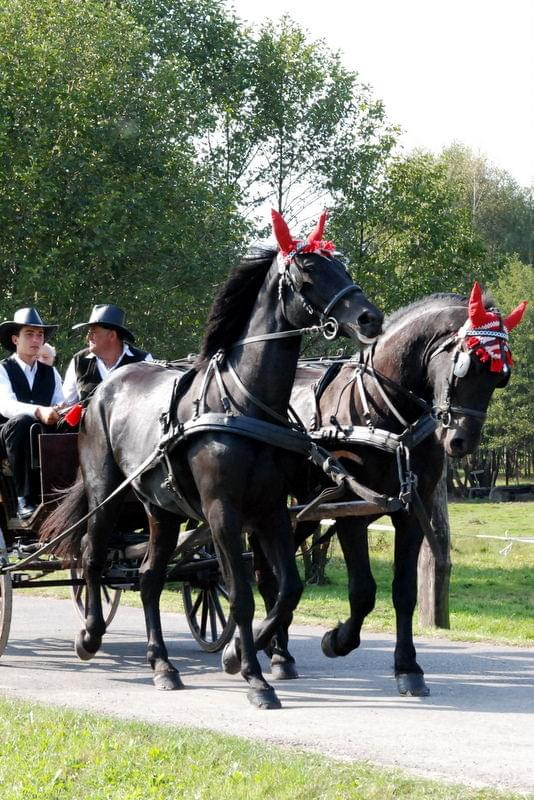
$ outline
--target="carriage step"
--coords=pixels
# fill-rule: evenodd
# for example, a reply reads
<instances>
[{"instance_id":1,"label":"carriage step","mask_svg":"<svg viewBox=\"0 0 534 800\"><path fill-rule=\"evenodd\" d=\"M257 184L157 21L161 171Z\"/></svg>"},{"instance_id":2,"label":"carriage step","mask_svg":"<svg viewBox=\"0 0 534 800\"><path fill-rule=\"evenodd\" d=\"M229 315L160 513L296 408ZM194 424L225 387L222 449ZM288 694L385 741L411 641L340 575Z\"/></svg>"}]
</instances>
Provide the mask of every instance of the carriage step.
<instances>
[{"instance_id":1,"label":"carriage step","mask_svg":"<svg viewBox=\"0 0 534 800\"><path fill-rule=\"evenodd\" d=\"M300 517L298 521L319 521L325 519L335 519L341 517L375 515L383 515L386 511L384 507L372 502L364 501L347 501L349 502L329 503L325 503L311 509ZM290 506L289 511L293 519L307 507L305 505Z\"/></svg>"}]
</instances>

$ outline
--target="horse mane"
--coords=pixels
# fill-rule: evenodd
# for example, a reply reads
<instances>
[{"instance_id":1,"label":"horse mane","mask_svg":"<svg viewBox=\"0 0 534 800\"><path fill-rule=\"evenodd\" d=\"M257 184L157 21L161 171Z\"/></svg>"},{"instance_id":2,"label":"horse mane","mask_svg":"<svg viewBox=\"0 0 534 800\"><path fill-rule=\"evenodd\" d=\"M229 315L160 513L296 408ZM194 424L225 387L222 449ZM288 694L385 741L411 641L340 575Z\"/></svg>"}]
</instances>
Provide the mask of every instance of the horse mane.
<instances>
[{"instance_id":1,"label":"horse mane","mask_svg":"<svg viewBox=\"0 0 534 800\"><path fill-rule=\"evenodd\" d=\"M396 310L386 317L384 324L384 334L396 324L400 322L404 322L412 316L414 320L423 313L435 312L456 306L465 306L467 309L468 296L452 292L448 293L436 293L419 299L407 305ZM484 304L487 309L494 307L495 303L493 296L489 291L485 291L483 295Z\"/></svg>"},{"instance_id":2,"label":"horse mane","mask_svg":"<svg viewBox=\"0 0 534 800\"><path fill-rule=\"evenodd\" d=\"M250 317L253 306L277 251L273 248L263 247L254 247L230 273L228 279L219 289L215 297L209 316L201 350L195 365L198 368L215 353L220 349L225 349L235 342Z\"/></svg>"}]
</instances>

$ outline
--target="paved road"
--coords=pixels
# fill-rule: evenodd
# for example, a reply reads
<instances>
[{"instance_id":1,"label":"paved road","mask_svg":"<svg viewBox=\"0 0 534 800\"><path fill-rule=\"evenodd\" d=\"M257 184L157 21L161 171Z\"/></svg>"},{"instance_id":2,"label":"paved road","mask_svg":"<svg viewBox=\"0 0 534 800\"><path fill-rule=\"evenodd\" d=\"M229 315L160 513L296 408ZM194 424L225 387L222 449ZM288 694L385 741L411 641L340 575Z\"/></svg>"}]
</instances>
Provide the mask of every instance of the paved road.
<instances>
[{"instance_id":1,"label":"paved road","mask_svg":"<svg viewBox=\"0 0 534 800\"><path fill-rule=\"evenodd\" d=\"M0 661L0 692L4 695L165 724L195 726L320 752L339 758L404 768L427 777L534 793L534 650L462 643L420 638L416 646L432 693L428 698L399 698L391 672L393 640L387 635L367 634L360 650L343 659L327 660L320 651L321 628L296 626L293 632L293 650L300 668L302 679L275 685L284 708L274 711L257 711L248 704L241 676L227 676L219 670L219 656L202 653L190 635L183 617L169 613L162 616L170 654L188 687L184 691L169 693L154 690L145 660L144 627L141 610L121 606L105 640L103 651L92 662L82 663L74 656L72 642L79 625L70 601L47 600L16 592L10 641Z\"/></svg>"}]
</instances>

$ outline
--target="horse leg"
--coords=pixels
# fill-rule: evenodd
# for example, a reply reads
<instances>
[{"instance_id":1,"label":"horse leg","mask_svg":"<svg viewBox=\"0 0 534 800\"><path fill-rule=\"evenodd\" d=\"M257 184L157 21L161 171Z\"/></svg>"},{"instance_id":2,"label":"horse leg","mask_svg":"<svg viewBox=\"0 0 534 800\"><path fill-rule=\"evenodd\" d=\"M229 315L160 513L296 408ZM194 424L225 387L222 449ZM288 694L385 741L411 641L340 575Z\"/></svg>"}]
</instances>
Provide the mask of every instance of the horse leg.
<instances>
[{"instance_id":1,"label":"horse leg","mask_svg":"<svg viewBox=\"0 0 534 800\"><path fill-rule=\"evenodd\" d=\"M325 634L322 640L321 645L324 654L332 658L345 655L359 647L361 629L364 619L374 608L376 596L376 583L372 575L369 555L367 527L370 521L367 517L339 518L336 522L336 530L343 552L348 573L348 590L350 609L350 617Z\"/></svg>"},{"instance_id":2,"label":"horse leg","mask_svg":"<svg viewBox=\"0 0 534 800\"><path fill-rule=\"evenodd\" d=\"M269 646L264 649L271 661L271 673L273 678L277 680L287 680L299 678L294 658L288 648L289 635L287 626L283 626L274 635ZM255 576L258 590L263 599L267 613L273 609L278 595L279 586L278 581L260 545L255 536L251 536L250 541L254 556ZM294 551L296 552L303 542L317 530L318 522L299 522L294 531Z\"/></svg>"},{"instance_id":3,"label":"horse leg","mask_svg":"<svg viewBox=\"0 0 534 800\"><path fill-rule=\"evenodd\" d=\"M251 703L263 708L279 708L280 704L276 694L263 677L256 653L270 645L271 640L279 628L288 626L302 590L302 585L296 566L293 548L292 533L287 509L285 505L274 511L270 517L262 520L261 527L257 524L254 528L268 562L272 564L279 581L278 593L273 607L263 622L258 625L254 636L252 629L252 619L254 611L254 602L251 588L247 581L240 550L235 551L233 567L234 571L233 579L237 576L238 581L232 580L231 598L235 608L234 615L239 627L239 639L229 644L223 654L223 669L234 673L236 662L240 664L241 673L250 685L248 696ZM225 556L230 555L227 547Z\"/></svg>"},{"instance_id":4,"label":"horse leg","mask_svg":"<svg viewBox=\"0 0 534 800\"><path fill-rule=\"evenodd\" d=\"M299 601L302 591L302 584L295 561L293 537L287 509L283 506L279 512L275 512L270 520L262 520L261 526L255 526L255 533L260 542L267 564L271 565L278 580L271 584L271 589L276 586L276 597L265 619L255 627L253 644L255 651L268 648L273 651L272 659L275 666L274 673L290 678L297 677L294 661L287 650L287 631L292 619L293 612ZM239 642L236 650L236 642L229 646L227 655L234 659L239 658ZM280 652L274 651L272 647L278 647L279 642ZM241 653L241 666L243 664Z\"/></svg>"},{"instance_id":5,"label":"horse leg","mask_svg":"<svg viewBox=\"0 0 534 800\"><path fill-rule=\"evenodd\" d=\"M151 505L147 512L150 532L148 548L139 571L139 580L147 633L147 659L153 672L153 682L158 690L172 690L184 688L178 671L169 660L167 651L163 638L159 603L166 576L167 565L176 547L180 522L176 515Z\"/></svg>"},{"instance_id":6,"label":"horse leg","mask_svg":"<svg viewBox=\"0 0 534 800\"><path fill-rule=\"evenodd\" d=\"M295 664L295 660L288 650L288 627L281 626L272 638L270 644L265 648L265 652L271 661L271 675L273 679L280 680L298 679L298 674ZM251 534L249 541L253 553L256 584L259 593L263 599L267 614L273 609L277 598L279 587L277 579L256 537Z\"/></svg>"},{"instance_id":7,"label":"horse leg","mask_svg":"<svg viewBox=\"0 0 534 800\"><path fill-rule=\"evenodd\" d=\"M416 660L416 652L413 640L412 622L417 599L417 560L423 536L421 528L413 512L399 512L393 516L395 535L394 577L392 587L393 602L396 615L396 643L394 659L394 667L398 690L401 695L420 696L427 696L430 692L424 680L424 673Z\"/></svg>"}]
</instances>

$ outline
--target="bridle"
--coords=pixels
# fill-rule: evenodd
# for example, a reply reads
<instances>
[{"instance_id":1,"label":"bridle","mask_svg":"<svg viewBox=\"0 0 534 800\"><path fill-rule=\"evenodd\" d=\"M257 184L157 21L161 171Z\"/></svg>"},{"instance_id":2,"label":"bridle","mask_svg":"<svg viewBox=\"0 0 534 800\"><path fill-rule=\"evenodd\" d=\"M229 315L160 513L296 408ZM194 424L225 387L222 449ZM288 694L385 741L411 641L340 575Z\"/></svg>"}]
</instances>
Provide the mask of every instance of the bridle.
<instances>
[{"instance_id":1,"label":"bridle","mask_svg":"<svg viewBox=\"0 0 534 800\"><path fill-rule=\"evenodd\" d=\"M459 329L457 333L449 337L430 354L429 361L438 355L448 350L452 347L450 368L445 385L445 389L442 401L434 406L434 411L444 428L449 428L454 417L463 416L470 416L484 422L488 413L471 408L453 404L453 394L459 380L465 377L472 365L473 356L468 349L464 349L464 341L470 337L490 337L499 341L501 348L508 339L508 332L504 327L501 320L501 329L497 331L480 328L471 328L469 320ZM509 368L506 363L502 371L509 374Z\"/></svg>"},{"instance_id":2,"label":"bridle","mask_svg":"<svg viewBox=\"0 0 534 800\"><path fill-rule=\"evenodd\" d=\"M292 290L309 314L317 316L320 321L320 328L326 340L334 340L339 332L339 322L331 313L340 300L350 293L355 292L363 293L361 287L354 282L344 287L333 296L323 309L318 308L308 301L303 295L304 279L301 272L294 260L306 246L307 242L302 242L285 257L280 251L277 256L279 280L279 287L278 294L284 318L288 322L286 310L285 288ZM366 344L374 341L358 333Z\"/></svg>"}]
</instances>

